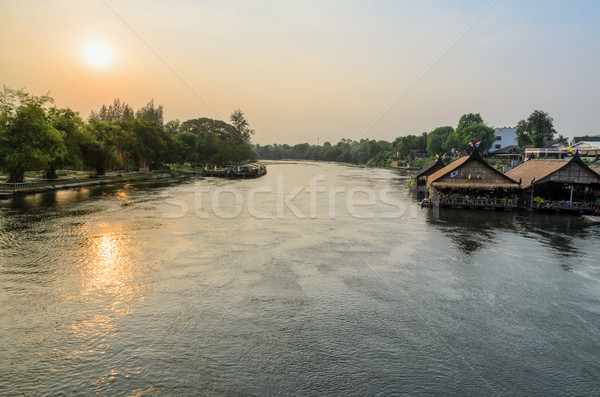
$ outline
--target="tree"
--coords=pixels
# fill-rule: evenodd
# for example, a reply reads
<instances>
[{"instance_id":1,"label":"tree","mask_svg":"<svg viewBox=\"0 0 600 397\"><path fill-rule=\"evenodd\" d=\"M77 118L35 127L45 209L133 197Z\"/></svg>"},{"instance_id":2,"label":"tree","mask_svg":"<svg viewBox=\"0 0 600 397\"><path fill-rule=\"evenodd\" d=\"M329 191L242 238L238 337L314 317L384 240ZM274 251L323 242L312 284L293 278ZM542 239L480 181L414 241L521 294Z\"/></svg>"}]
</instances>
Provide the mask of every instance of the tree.
<instances>
[{"instance_id":1,"label":"tree","mask_svg":"<svg viewBox=\"0 0 600 397\"><path fill-rule=\"evenodd\" d=\"M430 132L427 136L427 152L433 156L437 154L442 154L446 149L446 143L450 135L454 133L454 128L450 126L443 127L439 127Z\"/></svg>"},{"instance_id":2,"label":"tree","mask_svg":"<svg viewBox=\"0 0 600 397\"><path fill-rule=\"evenodd\" d=\"M567 137L565 137L561 134L559 134L559 135L556 139L557 142L563 145L568 145L568 141Z\"/></svg>"},{"instance_id":3,"label":"tree","mask_svg":"<svg viewBox=\"0 0 600 397\"><path fill-rule=\"evenodd\" d=\"M25 172L45 169L48 165L61 155L64 149L62 134L53 127L47 120L45 111L39 103L27 97L21 97L27 102L18 107L13 116L8 112L2 114L0 126L0 167L10 175L9 181L15 183L23 182Z\"/></svg>"},{"instance_id":4,"label":"tree","mask_svg":"<svg viewBox=\"0 0 600 397\"><path fill-rule=\"evenodd\" d=\"M130 156L136 161L138 165L150 163L151 164L158 164L175 160L176 155L175 145L173 143L173 137L160 125L153 121L146 121L135 119L120 122L121 127L129 133L131 147L130 152Z\"/></svg>"},{"instance_id":5,"label":"tree","mask_svg":"<svg viewBox=\"0 0 600 397\"><path fill-rule=\"evenodd\" d=\"M392 144L393 150L399 154L404 157L413 157L418 153L423 153L427 152L428 136L427 132L424 132L420 135L409 135L401 137L396 138Z\"/></svg>"},{"instance_id":6,"label":"tree","mask_svg":"<svg viewBox=\"0 0 600 397\"><path fill-rule=\"evenodd\" d=\"M64 150L61 150L55 160L50 162L46 174L46 178L52 179L57 178L56 169L63 166L68 165L76 166L81 164L83 156L81 152L80 144L83 138L83 131L84 123L78 113L68 108L58 108L54 107L49 109L48 114L49 121L54 128L62 133L64 146Z\"/></svg>"},{"instance_id":7,"label":"tree","mask_svg":"<svg viewBox=\"0 0 600 397\"><path fill-rule=\"evenodd\" d=\"M206 118L199 118L185 121L180 125L179 130L180 132L185 131L194 133L200 136L204 134L211 133L217 134L221 139L228 140L228 139L236 142L243 143L244 141L242 136L235 127L221 120L217 120Z\"/></svg>"},{"instance_id":8,"label":"tree","mask_svg":"<svg viewBox=\"0 0 600 397\"><path fill-rule=\"evenodd\" d=\"M183 131L179 133L175 136L175 140L177 148L177 161L180 163L187 161L194 163L198 161L198 153L197 149L198 147L199 139L197 135L190 132Z\"/></svg>"},{"instance_id":9,"label":"tree","mask_svg":"<svg viewBox=\"0 0 600 397\"><path fill-rule=\"evenodd\" d=\"M235 128L242 137L245 143L249 143L252 135L256 132L249 128L249 124L245 118L243 113L240 109L236 109L230 116L230 120Z\"/></svg>"},{"instance_id":10,"label":"tree","mask_svg":"<svg viewBox=\"0 0 600 397\"><path fill-rule=\"evenodd\" d=\"M469 148L469 141L474 145L478 142L480 142L479 147L480 152L487 152L492 146L495 140L495 136L494 129L483 124L474 124L464 129L463 134L464 135L463 142L463 150Z\"/></svg>"},{"instance_id":11,"label":"tree","mask_svg":"<svg viewBox=\"0 0 600 397\"><path fill-rule=\"evenodd\" d=\"M114 133L111 122L107 121L103 121L96 119L91 119L86 126L84 137L80 145L85 165L95 169L97 175L104 175L106 169L118 164L114 139Z\"/></svg>"},{"instance_id":12,"label":"tree","mask_svg":"<svg viewBox=\"0 0 600 397\"><path fill-rule=\"evenodd\" d=\"M485 124L480 114L478 113L476 114L470 113L462 116L459 120L458 127L457 125L456 131L461 140L464 140L465 135L465 131L468 127L479 124Z\"/></svg>"},{"instance_id":13,"label":"tree","mask_svg":"<svg viewBox=\"0 0 600 397\"><path fill-rule=\"evenodd\" d=\"M532 145L535 147L543 147L547 141L552 141L556 132L553 125L553 120L548 113L538 110L534 110L527 120L522 120L518 122L516 127L517 141L520 147L527 145Z\"/></svg>"},{"instance_id":14,"label":"tree","mask_svg":"<svg viewBox=\"0 0 600 397\"><path fill-rule=\"evenodd\" d=\"M101 109L97 112L92 111L89 118L92 119L96 119L102 121L122 121L129 120L134 118L134 114L133 110L129 105L125 103L120 101L120 99L116 98L111 105L107 107L106 105L102 105Z\"/></svg>"},{"instance_id":15,"label":"tree","mask_svg":"<svg viewBox=\"0 0 600 397\"><path fill-rule=\"evenodd\" d=\"M474 145L478 142L480 142L479 149L484 152L490 149L495 139L494 129L485 124L480 114L469 113L462 116L454 133L449 136L445 144L446 150L453 150L460 152L467 150L470 146L469 141Z\"/></svg>"},{"instance_id":16,"label":"tree","mask_svg":"<svg viewBox=\"0 0 600 397\"><path fill-rule=\"evenodd\" d=\"M164 125L165 130L171 135L175 135L180 132L180 130L181 122L177 119L166 122Z\"/></svg>"},{"instance_id":17,"label":"tree","mask_svg":"<svg viewBox=\"0 0 600 397\"><path fill-rule=\"evenodd\" d=\"M163 106L161 105L155 107L153 98L151 101L147 103L144 107L140 108L135 114L136 119L144 121L156 122L160 125L163 125Z\"/></svg>"}]
</instances>

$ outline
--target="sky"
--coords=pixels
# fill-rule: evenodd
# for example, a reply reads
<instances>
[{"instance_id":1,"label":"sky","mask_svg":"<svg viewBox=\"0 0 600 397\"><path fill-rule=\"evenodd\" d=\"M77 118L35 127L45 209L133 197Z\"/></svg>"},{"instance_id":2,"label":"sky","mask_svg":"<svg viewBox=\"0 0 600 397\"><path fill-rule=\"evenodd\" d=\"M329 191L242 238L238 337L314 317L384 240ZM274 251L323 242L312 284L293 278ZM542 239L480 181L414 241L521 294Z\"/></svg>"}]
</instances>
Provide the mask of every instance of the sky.
<instances>
[{"instance_id":1,"label":"sky","mask_svg":"<svg viewBox=\"0 0 600 397\"><path fill-rule=\"evenodd\" d=\"M388 140L448 125L456 127L461 114L479 113L490 127L511 127L537 109L550 113L557 131L567 137L600 133L596 117L600 103L600 1L493 0L489 1L320 0L286 1L264 0L233 1L151 0L0 0L0 84L17 89L22 87L35 96L50 93L58 107L69 107L84 116L117 98L138 109L152 99L164 107L165 121L208 117L227 121L234 110L240 108L256 133L252 141L262 144L336 142L343 138ZM101 43L90 49L90 43Z\"/></svg>"}]
</instances>

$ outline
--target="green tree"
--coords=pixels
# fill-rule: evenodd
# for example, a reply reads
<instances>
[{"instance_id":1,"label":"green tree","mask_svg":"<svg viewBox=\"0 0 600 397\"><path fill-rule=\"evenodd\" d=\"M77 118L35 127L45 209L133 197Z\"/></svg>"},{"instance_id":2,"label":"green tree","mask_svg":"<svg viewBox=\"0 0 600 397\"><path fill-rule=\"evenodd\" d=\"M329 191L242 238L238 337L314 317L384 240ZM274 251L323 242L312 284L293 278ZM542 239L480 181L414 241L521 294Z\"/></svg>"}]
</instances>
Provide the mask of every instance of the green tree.
<instances>
[{"instance_id":1,"label":"green tree","mask_svg":"<svg viewBox=\"0 0 600 397\"><path fill-rule=\"evenodd\" d=\"M183 131L179 133L175 136L175 140L177 147L177 161L181 163L188 161L195 163L198 161L198 149L199 139L197 135L190 132Z\"/></svg>"},{"instance_id":2,"label":"green tree","mask_svg":"<svg viewBox=\"0 0 600 397\"><path fill-rule=\"evenodd\" d=\"M136 119L140 120L145 121L155 122L160 125L163 125L163 105L154 106L154 101L153 99L143 107L137 110L135 114Z\"/></svg>"},{"instance_id":3,"label":"green tree","mask_svg":"<svg viewBox=\"0 0 600 397\"><path fill-rule=\"evenodd\" d=\"M527 120L522 120L518 122L516 127L517 141L520 147L524 147L526 145L532 145L535 147L543 147L546 141L552 141L556 132L553 125L553 120L548 113L538 110L534 110Z\"/></svg>"},{"instance_id":4,"label":"green tree","mask_svg":"<svg viewBox=\"0 0 600 397\"><path fill-rule=\"evenodd\" d=\"M62 133L64 146L64 150L60 150L59 154L54 161L50 162L46 174L46 178L52 179L57 177L56 172L57 168L68 165L75 166L81 165L83 161L80 144L83 139L83 133L84 123L78 113L68 108L58 108L54 107L49 109L48 114L48 118L51 124L54 128Z\"/></svg>"},{"instance_id":5,"label":"green tree","mask_svg":"<svg viewBox=\"0 0 600 397\"><path fill-rule=\"evenodd\" d=\"M90 115L89 119L96 119L102 121L122 121L129 120L134 118L134 112L132 108L127 104L120 101L120 99L116 98L111 105L107 106L106 105L102 105L101 109L97 112L92 111Z\"/></svg>"},{"instance_id":6,"label":"green tree","mask_svg":"<svg viewBox=\"0 0 600 397\"><path fill-rule=\"evenodd\" d=\"M468 127L479 124L485 124L480 114L478 113L476 114L470 113L462 116L459 120L458 127L457 125L456 131L461 140L464 140L465 136L465 131Z\"/></svg>"},{"instance_id":7,"label":"green tree","mask_svg":"<svg viewBox=\"0 0 600 397\"><path fill-rule=\"evenodd\" d=\"M11 176L9 181L14 183L23 182L25 171L35 171L47 168L49 164L62 154L64 147L62 134L58 131L48 122L45 111L39 103L26 97L20 99L27 101L16 109L13 117L5 107L6 114L1 115L0 140L0 167Z\"/></svg>"},{"instance_id":8,"label":"green tree","mask_svg":"<svg viewBox=\"0 0 600 397\"><path fill-rule=\"evenodd\" d=\"M463 148L465 149L469 147L469 141L474 145L478 142L480 142L479 147L480 152L487 152L492 146L495 140L495 136L494 129L483 124L474 124L464 129L463 132L464 137L463 140Z\"/></svg>"},{"instance_id":9,"label":"green tree","mask_svg":"<svg viewBox=\"0 0 600 397\"><path fill-rule=\"evenodd\" d=\"M206 118L199 118L197 119L192 119L182 122L179 128L179 131L185 131L194 133L199 136L210 133L218 135L222 140L230 140L241 143L245 142L242 136L235 127L221 120L217 120Z\"/></svg>"},{"instance_id":10,"label":"green tree","mask_svg":"<svg viewBox=\"0 0 600 397\"><path fill-rule=\"evenodd\" d=\"M427 132L424 132L420 135L409 135L401 137L396 138L392 144L393 150L398 153L403 157L408 158L414 158L417 153L427 153L428 136Z\"/></svg>"},{"instance_id":11,"label":"green tree","mask_svg":"<svg viewBox=\"0 0 600 397\"><path fill-rule=\"evenodd\" d=\"M180 132L180 130L181 122L177 119L169 121L164 125L165 130L171 135L175 135Z\"/></svg>"},{"instance_id":12,"label":"green tree","mask_svg":"<svg viewBox=\"0 0 600 397\"><path fill-rule=\"evenodd\" d=\"M116 154L117 153L114 136L114 129L112 123L108 121L103 121L96 119L91 119L85 127L85 133L80 145L85 165L95 169L97 175L104 175L106 170L119 164Z\"/></svg>"},{"instance_id":13,"label":"green tree","mask_svg":"<svg viewBox=\"0 0 600 397\"><path fill-rule=\"evenodd\" d=\"M448 151L464 152L470 148L469 141L474 145L480 141L479 150L484 152L490 149L495 139L494 129L485 124L480 114L469 113L462 116L454 133L449 135L444 147Z\"/></svg>"},{"instance_id":14,"label":"green tree","mask_svg":"<svg viewBox=\"0 0 600 397\"><path fill-rule=\"evenodd\" d=\"M173 137L160 125L156 122L133 119L120 123L123 129L129 132L131 145L130 156L135 160L138 165L145 165L159 164L175 160L175 146L173 142Z\"/></svg>"},{"instance_id":15,"label":"green tree","mask_svg":"<svg viewBox=\"0 0 600 397\"><path fill-rule=\"evenodd\" d=\"M450 126L443 127L439 127L430 132L427 136L427 152L433 156L437 154L441 155L446 149L446 143L450 135L454 133L454 128Z\"/></svg>"},{"instance_id":16,"label":"green tree","mask_svg":"<svg viewBox=\"0 0 600 397\"><path fill-rule=\"evenodd\" d=\"M568 141L567 137L565 137L561 134L559 134L559 135L556 139L557 142L563 145L568 145Z\"/></svg>"},{"instance_id":17,"label":"green tree","mask_svg":"<svg viewBox=\"0 0 600 397\"><path fill-rule=\"evenodd\" d=\"M245 143L250 143L251 137L255 132L254 130L249 128L249 123L245 118L244 114L240 109L236 109L230 116L230 120L237 131L243 139Z\"/></svg>"}]
</instances>

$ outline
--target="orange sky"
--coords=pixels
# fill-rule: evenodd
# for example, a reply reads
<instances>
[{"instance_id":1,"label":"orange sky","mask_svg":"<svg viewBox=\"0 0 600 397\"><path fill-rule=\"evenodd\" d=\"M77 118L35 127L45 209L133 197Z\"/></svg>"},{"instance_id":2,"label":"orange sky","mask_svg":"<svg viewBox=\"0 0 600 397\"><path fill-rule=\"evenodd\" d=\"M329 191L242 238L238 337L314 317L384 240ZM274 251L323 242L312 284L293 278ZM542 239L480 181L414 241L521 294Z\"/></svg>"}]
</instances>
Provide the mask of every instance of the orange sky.
<instances>
[{"instance_id":1,"label":"orange sky","mask_svg":"<svg viewBox=\"0 0 600 397\"><path fill-rule=\"evenodd\" d=\"M256 132L254 140L259 143L293 143L365 138L393 140L397 136L428 131L443 125L455 126L461 114L478 111L491 126L513 126L537 108L549 112L559 133L569 136L600 133L594 116L600 101L600 79L597 69L600 59L599 7L596 2L536 1L527 2L433 1L417 6L408 1L315 1L293 2L269 1L147 1L3 0L1 4L0 83L39 95L50 91L58 106L68 106L84 115L117 97L138 109L151 99L165 107L165 120L207 117L227 119L233 110L241 107ZM83 55L83 46L92 41L103 41L113 52L113 62L103 68L93 68Z\"/></svg>"}]
</instances>

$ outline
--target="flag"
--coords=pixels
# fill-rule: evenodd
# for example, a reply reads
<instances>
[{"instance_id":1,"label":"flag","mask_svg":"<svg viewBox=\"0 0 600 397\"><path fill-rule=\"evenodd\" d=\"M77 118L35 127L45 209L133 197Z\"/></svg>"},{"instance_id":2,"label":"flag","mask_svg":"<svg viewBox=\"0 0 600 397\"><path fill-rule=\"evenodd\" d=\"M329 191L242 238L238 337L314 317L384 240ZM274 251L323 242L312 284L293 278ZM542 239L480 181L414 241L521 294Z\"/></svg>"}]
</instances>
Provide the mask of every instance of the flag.
<instances>
[{"instance_id":1,"label":"flag","mask_svg":"<svg viewBox=\"0 0 600 397\"><path fill-rule=\"evenodd\" d=\"M439 154L436 153L435 155L437 159L438 158L439 160Z\"/></svg>"},{"instance_id":2,"label":"flag","mask_svg":"<svg viewBox=\"0 0 600 397\"><path fill-rule=\"evenodd\" d=\"M481 142L482 141L479 141L475 143L475 147L479 147L479 146Z\"/></svg>"},{"instance_id":3,"label":"flag","mask_svg":"<svg viewBox=\"0 0 600 397\"><path fill-rule=\"evenodd\" d=\"M458 175L458 171L454 171L449 175L453 178L456 177Z\"/></svg>"},{"instance_id":4,"label":"flag","mask_svg":"<svg viewBox=\"0 0 600 397\"><path fill-rule=\"evenodd\" d=\"M471 141L467 144L472 147L473 147L473 143Z\"/></svg>"}]
</instances>

